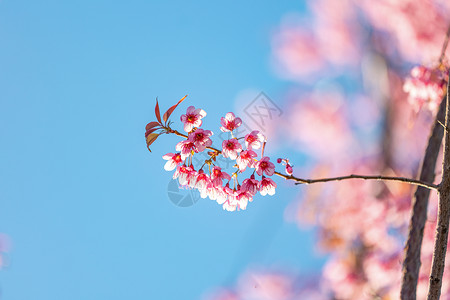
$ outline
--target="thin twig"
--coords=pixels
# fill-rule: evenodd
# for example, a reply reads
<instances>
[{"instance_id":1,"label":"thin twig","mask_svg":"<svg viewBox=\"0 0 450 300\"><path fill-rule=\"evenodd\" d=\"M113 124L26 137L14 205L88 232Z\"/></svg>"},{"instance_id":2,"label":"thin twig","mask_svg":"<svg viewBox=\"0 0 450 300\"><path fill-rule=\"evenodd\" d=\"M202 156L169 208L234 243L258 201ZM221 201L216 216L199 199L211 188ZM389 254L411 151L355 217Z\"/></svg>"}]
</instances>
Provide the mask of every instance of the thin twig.
<instances>
[{"instance_id":1,"label":"thin twig","mask_svg":"<svg viewBox=\"0 0 450 300\"><path fill-rule=\"evenodd\" d=\"M303 179L292 176L288 176L277 172L275 174L286 179L296 181L296 184L308 184L321 183L335 181L339 181L353 179L373 180L384 181L388 181L401 182L419 186L434 190L437 190L438 186L437 185L420 180L402 177L387 176L375 175L358 175L354 174L343 176L315 179Z\"/></svg>"},{"instance_id":2,"label":"thin twig","mask_svg":"<svg viewBox=\"0 0 450 300\"><path fill-rule=\"evenodd\" d=\"M431 272L429 280L428 300L437 300L440 298L443 274L444 273L445 261L447 249L449 223L450 217L450 136L447 131L444 131L444 143L443 166L443 171L442 180L438 190L439 194L438 216L435 241L432 264ZM447 89L445 127L449 129L450 119L449 94L450 81L448 82Z\"/></svg>"},{"instance_id":3,"label":"thin twig","mask_svg":"<svg viewBox=\"0 0 450 300\"><path fill-rule=\"evenodd\" d=\"M421 249L425 224L427 219L427 213L428 201L430 193L429 189L418 186L412 200L412 210L407 239L404 250L404 259L402 269L401 300L415 300L418 280L421 263ZM429 137L419 176L420 180L427 182L433 182L435 178L435 168L444 133L443 129L445 126L441 123L444 121L446 109L446 99L443 97L434 124Z\"/></svg>"},{"instance_id":4,"label":"thin twig","mask_svg":"<svg viewBox=\"0 0 450 300\"><path fill-rule=\"evenodd\" d=\"M448 132L448 130L444 124L439 120L436 121ZM445 103L445 99L443 102Z\"/></svg>"},{"instance_id":5,"label":"thin twig","mask_svg":"<svg viewBox=\"0 0 450 300\"><path fill-rule=\"evenodd\" d=\"M367 175L358 175L352 174L352 175L336 177L315 179L306 179L298 178L294 176L290 175L285 175L276 171L274 174L283 178L287 180L292 180L296 182L296 184L310 184L326 182L335 181L339 181L351 179L377 180L380 181L391 181L408 183L409 184L421 186L433 190L437 190L438 186L437 185L420 180L402 177L398 177L375 175L377 176ZM172 133L185 138L188 138L188 136L170 128L166 127L165 129L167 133ZM222 151L212 147L206 147L206 148L214 151L219 153Z\"/></svg>"}]
</instances>

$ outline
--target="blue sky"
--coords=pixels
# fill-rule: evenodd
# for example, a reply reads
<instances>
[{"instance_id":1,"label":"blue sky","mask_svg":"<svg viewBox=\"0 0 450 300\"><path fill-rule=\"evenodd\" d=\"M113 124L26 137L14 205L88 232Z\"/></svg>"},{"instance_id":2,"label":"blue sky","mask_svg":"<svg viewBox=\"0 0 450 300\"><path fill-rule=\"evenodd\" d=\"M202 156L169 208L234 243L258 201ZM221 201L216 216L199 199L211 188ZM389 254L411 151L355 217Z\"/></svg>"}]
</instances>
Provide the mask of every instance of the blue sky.
<instances>
[{"instance_id":1,"label":"blue sky","mask_svg":"<svg viewBox=\"0 0 450 300\"><path fill-rule=\"evenodd\" d=\"M188 93L188 99L173 113L174 122L191 105L204 108L208 115L204 122L217 132L219 117L236 107L235 98L244 90L264 91L283 109L282 95L289 84L277 78L270 66L270 37L285 13L302 10L304 5L298 1L258 1L215 3L208 1L184 2L126 1L20 1L0 0L0 136L2 148L0 159L0 231L10 236L13 244L8 267L0 271L1 299L13 300L32 299L198 299L213 287L233 284L239 275L249 267L290 268L303 272L316 271L323 260L314 253L313 233L299 231L295 224L286 223L283 219L284 210L300 190L276 179L280 187L275 197L257 197L244 212L229 213L207 198L188 208L179 208L169 201L166 190L172 174L164 171L162 155L173 150L177 137L163 136L153 145L151 155L145 147L144 125L154 119L153 110L156 96L164 110Z\"/></svg>"}]
</instances>

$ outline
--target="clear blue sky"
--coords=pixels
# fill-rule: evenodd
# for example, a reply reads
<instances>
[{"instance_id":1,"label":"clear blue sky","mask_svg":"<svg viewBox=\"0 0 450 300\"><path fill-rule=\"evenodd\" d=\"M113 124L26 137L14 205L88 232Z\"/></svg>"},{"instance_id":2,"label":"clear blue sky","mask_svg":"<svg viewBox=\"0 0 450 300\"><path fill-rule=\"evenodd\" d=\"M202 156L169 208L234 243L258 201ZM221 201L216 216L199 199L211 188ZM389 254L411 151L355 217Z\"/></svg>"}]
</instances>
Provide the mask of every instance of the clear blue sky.
<instances>
[{"instance_id":1,"label":"clear blue sky","mask_svg":"<svg viewBox=\"0 0 450 300\"><path fill-rule=\"evenodd\" d=\"M284 210L299 190L276 179L280 187L275 197L258 197L244 212L228 213L208 198L188 208L177 207L168 200L167 187L172 174L163 170L162 155L173 150L176 137L163 136L154 144L152 155L146 150L143 126L153 119L154 98L159 97L162 107L167 108L187 93L189 97L174 114L175 119L190 105L205 108L210 125L235 106L235 99L243 89L263 90L283 108L282 94L288 84L276 78L270 66L270 35L286 12L303 10L301 1L232 1L217 3L209 1L36 1L0 0L0 138L1 142L0 171L0 231L10 235L13 244L8 267L0 272L1 299L12 300L35 299L43 300L108 299L199 299L203 293L216 286L232 284L243 271L252 266L291 267L304 272L316 270L322 261L313 254L313 234L299 231L296 226L283 221Z\"/></svg>"}]
</instances>

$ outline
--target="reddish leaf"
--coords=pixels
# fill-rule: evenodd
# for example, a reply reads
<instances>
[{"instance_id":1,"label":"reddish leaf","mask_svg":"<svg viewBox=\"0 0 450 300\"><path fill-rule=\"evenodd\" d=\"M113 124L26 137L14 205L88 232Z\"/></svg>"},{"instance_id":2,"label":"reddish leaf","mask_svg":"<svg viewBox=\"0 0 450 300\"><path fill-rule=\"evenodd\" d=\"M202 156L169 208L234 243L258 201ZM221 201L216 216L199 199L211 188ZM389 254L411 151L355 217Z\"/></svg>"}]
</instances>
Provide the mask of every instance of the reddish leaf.
<instances>
[{"instance_id":1,"label":"reddish leaf","mask_svg":"<svg viewBox=\"0 0 450 300\"><path fill-rule=\"evenodd\" d=\"M147 136L155 131L161 129L159 128L153 128L148 130L147 130L145 134L146 139L147 137Z\"/></svg>"},{"instance_id":2,"label":"reddish leaf","mask_svg":"<svg viewBox=\"0 0 450 300\"><path fill-rule=\"evenodd\" d=\"M146 127L146 131L147 131L155 127L160 125L160 123L156 122L151 122L147 124Z\"/></svg>"},{"instance_id":3,"label":"reddish leaf","mask_svg":"<svg viewBox=\"0 0 450 300\"><path fill-rule=\"evenodd\" d=\"M148 135L146 139L147 143L148 150L151 152L150 148L149 148L152 143L158 138L159 134L155 133L152 133Z\"/></svg>"},{"instance_id":4,"label":"reddish leaf","mask_svg":"<svg viewBox=\"0 0 450 300\"><path fill-rule=\"evenodd\" d=\"M156 100L155 113L156 117L160 124L161 122L162 124L161 119L159 106L157 98Z\"/></svg>"},{"instance_id":5,"label":"reddish leaf","mask_svg":"<svg viewBox=\"0 0 450 300\"><path fill-rule=\"evenodd\" d=\"M163 118L164 122L166 122L172 113L175 109L187 96L186 94L185 96L178 101L177 104L176 104L171 107L164 113Z\"/></svg>"}]
</instances>

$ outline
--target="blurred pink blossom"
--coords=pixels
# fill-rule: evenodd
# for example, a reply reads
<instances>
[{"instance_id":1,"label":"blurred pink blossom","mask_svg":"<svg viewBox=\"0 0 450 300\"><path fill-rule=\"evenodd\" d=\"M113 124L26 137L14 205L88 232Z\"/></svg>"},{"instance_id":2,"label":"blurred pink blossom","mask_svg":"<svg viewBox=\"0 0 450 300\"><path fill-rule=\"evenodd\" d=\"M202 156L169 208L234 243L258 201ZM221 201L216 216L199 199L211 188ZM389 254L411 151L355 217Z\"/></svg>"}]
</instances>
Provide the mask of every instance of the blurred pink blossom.
<instances>
[{"instance_id":1,"label":"blurred pink blossom","mask_svg":"<svg viewBox=\"0 0 450 300\"><path fill-rule=\"evenodd\" d=\"M410 77L406 78L403 88L405 92L409 94L408 101L414 108L417 113L424 105L429 110L436 113L439 105L445 93L446 81L448 80L445 73L438 69L431 69L424 66L416 66L411 71Z\"/></svg>"}]
</instances>

